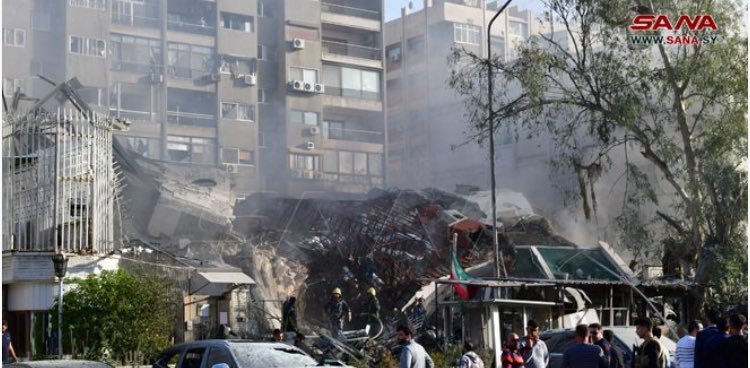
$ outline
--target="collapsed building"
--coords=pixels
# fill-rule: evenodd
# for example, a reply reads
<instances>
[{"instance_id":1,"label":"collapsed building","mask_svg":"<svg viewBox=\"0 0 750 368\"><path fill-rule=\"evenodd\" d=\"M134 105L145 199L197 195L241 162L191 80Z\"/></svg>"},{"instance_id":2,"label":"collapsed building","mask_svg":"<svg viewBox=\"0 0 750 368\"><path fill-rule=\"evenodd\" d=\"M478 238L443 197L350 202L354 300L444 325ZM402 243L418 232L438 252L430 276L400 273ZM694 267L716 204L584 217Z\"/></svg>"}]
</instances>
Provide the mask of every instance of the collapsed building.
<instances>
[{"instance_id":1,"label":"collapsed building","mask_svg":"<svg viewBox=\"0 0 750 368\"><path fill-rule=\"evenodd\" d=\"M223 324L242 337L261 337L280 326L281 304L290 296L296 296L302 331L328 335L328 319L323 310L333 288L340 288L354 311L354 320L346 329L362 329L367 288L374 287L381 302L381 316L386 338L399 323L410 323L408 312L419 296L425 298L428 317L422 327L438 326L449 339L470 338L488 348L502 329L520 331L528 318L540 319L546 329L568 327L580 321L601 322L607 325L628 325L634 316L652 313L684 320L688 281L638 279L611 246L601 242L585 249L561 236L549 220L536 214L521 193L502 192L498 198L498 222L499 244L506 276L500 279L495 278L489 193L470 188L459 188L460 195L435 189L413 190L373 190L365 194L310 192L298 199L272 193L261 193L236 201L231 194L231 179L220 169L168 164L129 153L116 155L124 172L123 231L126 242L141 242L158 257L169 258L173 268L167 272L183 290L184 311L176 328L178 341L214 337ZM459 281L449 280L454 242L456 259L476 279ZM453 288L456 283L470 284L480 291L469 301L456 300ZM115 152L128 152L127 145ZM488 321L498 315L494 326Z\"/></svg>"}]
</instances>

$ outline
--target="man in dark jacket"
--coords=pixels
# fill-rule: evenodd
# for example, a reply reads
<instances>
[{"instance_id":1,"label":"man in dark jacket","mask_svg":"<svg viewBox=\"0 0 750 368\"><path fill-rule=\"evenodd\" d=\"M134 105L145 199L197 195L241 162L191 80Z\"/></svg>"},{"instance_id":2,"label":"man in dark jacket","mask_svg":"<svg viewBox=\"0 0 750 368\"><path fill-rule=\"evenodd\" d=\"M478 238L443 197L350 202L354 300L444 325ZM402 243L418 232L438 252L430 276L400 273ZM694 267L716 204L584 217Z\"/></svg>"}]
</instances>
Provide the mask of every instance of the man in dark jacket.
<instances>
[{"instance_id":1,"label":"man in dark jacket","mask_svg":"<svg viewBox=\"0 0 750 368\"><path fill-rule=\"evenodd\" d=\"M380 305L378 300L376 296L376 292L374 288L370 287L367 291L368 299L366 303L365 308L367 315L367 324L371 324L376 321L379 317Z\"/></svg>"},{"instance_id":2,"label":"man in dark jacket","mask_svg":"<svg viewBox=\"0 0 750 368\"><path fill-rule=\"evenodd\" d=\"M298 332L297 316L296 307L296 297L290 296L287 301L284 302L282 309L282 313L281 330L286 333L290 332L290 331L295 333ZM294 336L294 334L290 334L290 336Z\"/></svg>"},{"instance_id":3,"label":"man in dark jacket","mask_svg":"<svg viewBox=\"0 0 750 368\"><path fill-rule=\"evenodd\" d=\"M608 363L605 359L602 349L596 345L588 343L589 328L587 324L581 324L576 327L574 336L576 344L566 350L563 355L561 368L608 368Z\"/></svg>"},{"instance_id":4,"label":"man in dark jacket","mask_svg":"<svg viewBox=\"0 0 750 368\"><path fill-rule=\"evenodd\" d=\"M339 288L335 288L332 293L332 297L325 307L325 311L329 317L331 325L331 333L333 337L340 340L344 339L343 333L344 321L351 322L351 311L348 304L342 298L341 290Z\"/></svg>"},{"instance_id":5,"label":"man in dark jacket","mask_svg":"<svg viewBox=\"0 0 750 368\"><path fill-rule=\"evenodd\" d=\"M714 310L709 310L706 312L707 326L697 334L695 345L695 357L694 368L711 368L708 361L706 359L706 355L710 353L706 346L706 342L716 335L721 334L716 324L720 322L721 317L718 311Z\"/></svg>"},{"instance_id":6,"label":"man in dark jacket","mask_svg":"<svg viewBox=\"0 0 750 368\"><path fill-rule=\"evenodd\" d=\"M743 336L742 332L743 326L748 321L745 317L739 314L733 314L729 319L729 336L722 341L722 345L718 347L719 359L717 367L725 368L748 367L748 345Z\"/></svg>"},{"instance_id":7,"label":"man in dark jacket","mask_svg":"<svg viewBox=\"0 0 750 368\"><path fill-rule=\"evenodd\" d=\"M637 354L635 358L635 368L665 368L667 367L665 354L668 352L663 348L658 339L653 336L653 323L649 318L637 318L635 322L637 335L644 340L643 344L637 349Z\"/></svg>"}]
</instances>

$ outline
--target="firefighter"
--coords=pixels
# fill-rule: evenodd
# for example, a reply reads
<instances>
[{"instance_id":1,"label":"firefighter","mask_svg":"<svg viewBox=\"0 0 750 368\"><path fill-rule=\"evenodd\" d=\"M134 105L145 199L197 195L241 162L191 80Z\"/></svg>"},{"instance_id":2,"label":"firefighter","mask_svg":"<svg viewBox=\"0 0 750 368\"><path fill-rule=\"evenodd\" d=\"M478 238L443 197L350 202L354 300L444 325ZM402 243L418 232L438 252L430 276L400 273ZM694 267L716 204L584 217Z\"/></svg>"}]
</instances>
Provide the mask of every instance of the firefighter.
<instances>
[{"instance_id":1,"label":"firefighter","mask_svg":"<svg viewBox=\"0 0 750 368\"><path fill-rule=\"evenodd\" d=\"M367 291L368 297L367 301L365 305L365 309L367 314L367 324L370 325L379 318L380 304L376 296L376 290L371 286Z\"/></svg>"},{"instance_id":2,"label":"firefighter","mask_svg":"<svg viewBox=\"0 0 750 368\"><path fill-rule=\"evenodd\" d=\"M351 311L347 302L342 299L341 289L335 287L332 292L331 300L325 305L325 311L329 317L331 325L331 332L333 337L343 341L343 336L344 318L346 318L347 322L351 322Z\"/></svg>"}]
</instances>

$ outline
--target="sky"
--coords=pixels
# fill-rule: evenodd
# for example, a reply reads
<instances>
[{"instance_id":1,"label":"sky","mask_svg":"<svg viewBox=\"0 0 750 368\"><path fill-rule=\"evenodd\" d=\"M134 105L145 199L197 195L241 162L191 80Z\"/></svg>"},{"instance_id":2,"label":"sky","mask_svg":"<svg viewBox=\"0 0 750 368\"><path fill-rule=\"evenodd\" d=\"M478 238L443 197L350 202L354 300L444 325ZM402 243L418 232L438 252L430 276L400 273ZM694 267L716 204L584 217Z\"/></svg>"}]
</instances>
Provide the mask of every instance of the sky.
<instances>
[{"instance_id":1,"label":"sky","mask_svg":"<svg viewBox=\"0 0 750 368\"><path fill-rule=\"evenodd\" d=\"M385 0L385 18L387 22L400 16L400 9L408 4L410 0ZM509 6L518 6L521 8L533 9L535 13L541 13L543 5L541 0L515 0ZM422 8L423 4L423 0L411 0L413 4L412 11L416 11Z\"/></svg>"}]
</instances>

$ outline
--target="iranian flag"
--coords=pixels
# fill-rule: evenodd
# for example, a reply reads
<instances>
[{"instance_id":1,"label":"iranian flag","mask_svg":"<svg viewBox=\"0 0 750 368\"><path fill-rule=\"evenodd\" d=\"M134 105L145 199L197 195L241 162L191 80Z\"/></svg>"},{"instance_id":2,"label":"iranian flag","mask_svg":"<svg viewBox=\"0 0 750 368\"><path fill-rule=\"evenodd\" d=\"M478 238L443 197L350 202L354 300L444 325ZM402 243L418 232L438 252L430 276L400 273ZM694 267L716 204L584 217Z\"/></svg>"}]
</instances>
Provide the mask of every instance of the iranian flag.
<instances>
[{"instance_id":1,"label":"iranian flag","mask_svg":"<svg viewBox=\"0 0 750 368\"><path fill-rule=\"evenodd\" d=\"M451 272L450 279L453 280L472 280L471 276L468 275L460 264L454 252L452 258ZM453 284L455 290L461 300L466 300L471 298L475 296L478 291L478 287L474 285L458 284Z\"/></svg>"}]
</instances>

